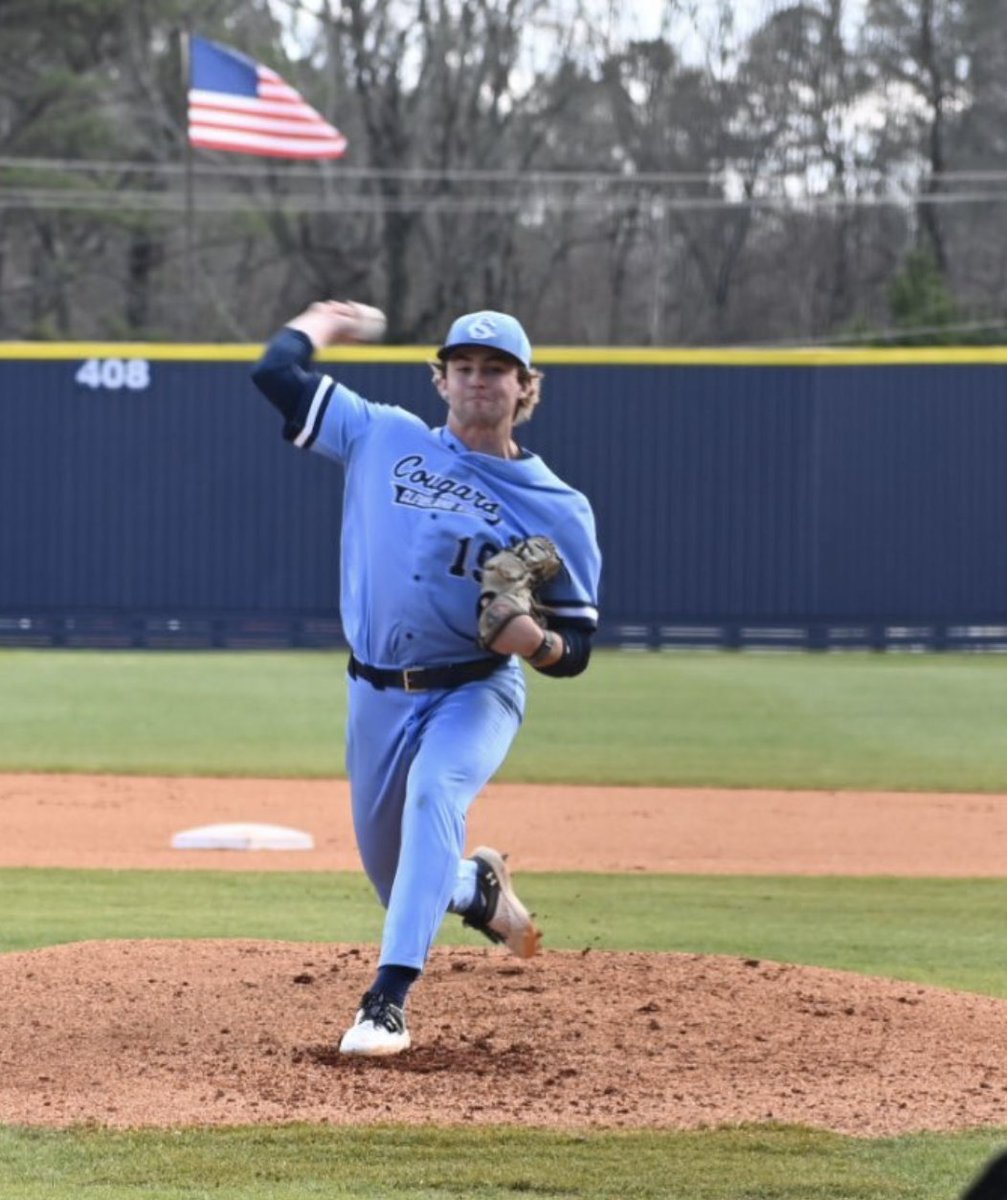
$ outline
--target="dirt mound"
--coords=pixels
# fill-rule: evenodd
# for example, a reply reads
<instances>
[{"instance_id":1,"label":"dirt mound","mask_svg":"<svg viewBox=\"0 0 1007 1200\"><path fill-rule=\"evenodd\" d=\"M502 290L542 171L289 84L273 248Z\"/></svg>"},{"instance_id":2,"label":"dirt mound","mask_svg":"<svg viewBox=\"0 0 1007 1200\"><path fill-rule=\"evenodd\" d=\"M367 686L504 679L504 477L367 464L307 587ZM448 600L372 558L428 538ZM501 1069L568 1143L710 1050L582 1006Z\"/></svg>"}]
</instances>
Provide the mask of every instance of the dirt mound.
<instances>
[{"instance_id":1,"label":"dirt mound","mask_svg":"<svg viewBox=\"0 0 1007 1200\"><path fill-rule=\"evenodd\" d=\"M51 1126L91 1121L115 1127L284 1122L494 1123L567 1127L693 1127L747 1121L799 1122L863 1136L1002 1124L1007 1096L1007 1002L851 974L724 957L606 952L552 952L522 964L495 949L437 949L410 1005L414 1050L387 1062L344 1060L333 1049L371 975L373 947L243 941L125 941L81 943L0 956L0 1121Z\"/></svg>"}]
</instances>

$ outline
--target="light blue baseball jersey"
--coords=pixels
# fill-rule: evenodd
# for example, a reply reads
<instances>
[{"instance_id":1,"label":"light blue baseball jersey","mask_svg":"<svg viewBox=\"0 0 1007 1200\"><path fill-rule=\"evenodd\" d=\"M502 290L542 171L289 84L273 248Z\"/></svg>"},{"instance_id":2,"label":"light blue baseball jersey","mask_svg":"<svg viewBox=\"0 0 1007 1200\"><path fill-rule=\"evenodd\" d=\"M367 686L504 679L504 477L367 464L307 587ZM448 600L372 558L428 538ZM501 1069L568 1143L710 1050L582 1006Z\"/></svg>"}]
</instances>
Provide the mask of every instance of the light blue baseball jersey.
<instances>
[{"instance_id":1,"label":"light blue baseball jersey","mask_svg":"<svg viewBox=\"0 0 1007 1200\"><path fill-rule=\"evenodd\" d=\"M441 665L474 658L481 565L495 551L523 537L542 533L555 540L566 569L541 592L542 605L556 622L591 630L597 627L600 559L591 507L583 495L563 482L533 453L512 461L471 451L445 427L433 429L403 408L370 402L327 376L320 376L306 421L293 443L344 463L346 475L341 545L341 615L346 637L358 658L374 666L389 668Z\"/></svg>"}]
</instances>

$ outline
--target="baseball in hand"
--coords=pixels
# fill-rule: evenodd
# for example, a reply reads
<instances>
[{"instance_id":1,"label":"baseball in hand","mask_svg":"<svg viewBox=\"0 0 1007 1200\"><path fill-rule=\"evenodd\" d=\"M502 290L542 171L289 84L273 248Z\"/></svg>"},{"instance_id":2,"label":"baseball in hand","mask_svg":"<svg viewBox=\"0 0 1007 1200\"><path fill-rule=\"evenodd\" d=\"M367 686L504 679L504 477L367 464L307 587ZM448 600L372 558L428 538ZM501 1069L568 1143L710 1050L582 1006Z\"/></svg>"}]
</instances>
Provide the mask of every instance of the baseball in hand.
<instances>
[{"instance_id":1,"label":"baseball in hand","mask_svg":"<svg viewBox=\"0 0 1007 1200\"><path fill-rule=\"evenodd\" d=\"M349 301L355 315L355 323L352 333L353 339L363 342L376 342L382 340L386 332L387 322L385 315L380 309L359 302Z\"/></svg>"}]
</instances>

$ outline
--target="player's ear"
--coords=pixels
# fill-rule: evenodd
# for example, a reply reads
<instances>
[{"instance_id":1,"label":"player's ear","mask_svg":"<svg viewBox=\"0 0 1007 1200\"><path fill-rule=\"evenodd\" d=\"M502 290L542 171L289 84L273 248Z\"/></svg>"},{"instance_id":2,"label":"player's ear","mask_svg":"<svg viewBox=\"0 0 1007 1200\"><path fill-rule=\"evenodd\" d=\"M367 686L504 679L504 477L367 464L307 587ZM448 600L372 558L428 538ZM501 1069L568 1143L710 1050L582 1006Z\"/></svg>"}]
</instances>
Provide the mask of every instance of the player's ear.
<instances>
[{"instance_id":1,"label":"player's ear","mask_svg":"<svg viewBox=\"0 0 1007 1200\"><path fill-rule=\"evenodd\" d=\"M431 369L431 376L433 384L443 399L447 401L446 380L446 369L444 364L440 362L434 362L429 364Z\"/></svg>"},{"instance_id":2,"label":"player's ear","mask_svg":"<svg viewBox=\"0 0 1007 1200\"><path fill-rule=\"evenodd\" d=\"M523 423L530 419L541 398L541 381L544 373L536 369L527 370L522 367L519 371L519 379L522 385L522 389L516 407L514 421L515 425Z\"/></svg>"}]
</instances>

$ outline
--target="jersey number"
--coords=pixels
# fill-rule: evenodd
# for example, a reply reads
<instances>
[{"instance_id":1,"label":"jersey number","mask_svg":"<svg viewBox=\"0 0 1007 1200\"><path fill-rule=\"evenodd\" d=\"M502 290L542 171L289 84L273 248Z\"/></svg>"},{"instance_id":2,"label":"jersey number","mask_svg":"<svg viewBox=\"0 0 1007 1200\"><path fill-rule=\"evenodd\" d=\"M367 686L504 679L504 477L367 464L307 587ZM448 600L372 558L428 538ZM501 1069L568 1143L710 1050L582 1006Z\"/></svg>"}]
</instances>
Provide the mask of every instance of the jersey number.
<instances>
[{"instance_id":1,"label":"jersey number","mask_svg":"<svg viewBox=\"0 0 1007 1200\"><path fill-rule=\"evenodd\" d=\"M458 547L454 560L449 569L449 573L457 578L465 577L469 570L470 552L474 538L470 536L458 538ZM474 557L474 564L471 569L472 576L476 583L480 583L482 578L481 566L499 549L493 543L482 542Z\"/></svg>"}]
</instances>

